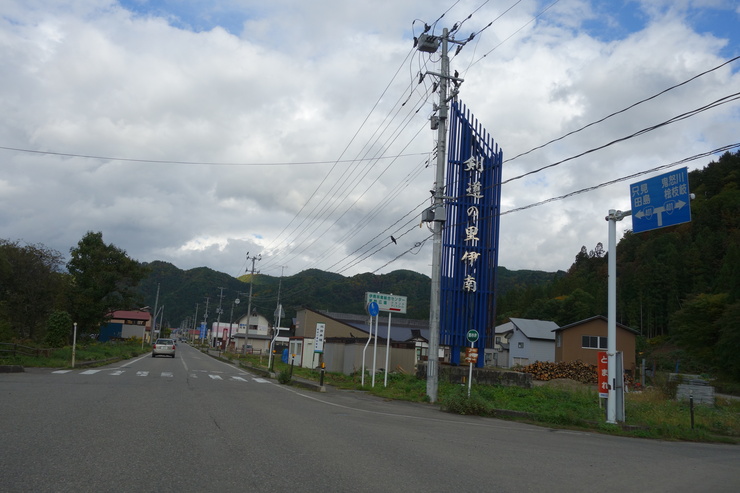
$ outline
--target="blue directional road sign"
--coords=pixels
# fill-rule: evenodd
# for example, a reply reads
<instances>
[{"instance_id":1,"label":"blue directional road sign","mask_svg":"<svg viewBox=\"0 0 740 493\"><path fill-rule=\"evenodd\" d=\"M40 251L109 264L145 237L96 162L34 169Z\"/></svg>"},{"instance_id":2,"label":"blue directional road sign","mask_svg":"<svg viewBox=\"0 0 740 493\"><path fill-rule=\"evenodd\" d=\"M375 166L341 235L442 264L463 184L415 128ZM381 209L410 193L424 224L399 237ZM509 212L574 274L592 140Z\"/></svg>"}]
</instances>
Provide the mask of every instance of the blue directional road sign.
<instances>
[{"instance_id":1,"label":"blue directional road sign","mask_svg":"<svg viewBox=\"0 0 740 493\"><path fill-rule=\"evenodd\" d=\"M687 168L683 168L630 185L632 213L633 232L637 233L688 222L691 220L690 207L690 199Z\"/></svg>"}]
</instances>

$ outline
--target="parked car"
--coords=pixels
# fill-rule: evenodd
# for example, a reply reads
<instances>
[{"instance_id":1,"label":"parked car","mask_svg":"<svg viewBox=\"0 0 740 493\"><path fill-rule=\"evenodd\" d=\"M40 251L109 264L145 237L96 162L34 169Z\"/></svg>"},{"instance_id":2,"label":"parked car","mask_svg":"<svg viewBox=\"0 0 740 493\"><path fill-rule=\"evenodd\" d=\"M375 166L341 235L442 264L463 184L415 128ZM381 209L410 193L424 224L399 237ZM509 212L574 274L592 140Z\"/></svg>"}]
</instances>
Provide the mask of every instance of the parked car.
<instances>
[{"instance_id":1,"label":"parked car","mask_svg":"<svg viewBox=\"0 0 740 493\"><path fill-rule=\"evenodd\" d=\"M158 355L165 355L170 356L173 358L175 357L175 353L176 347L174 339L160 339L162 338L156 340L154 344L153 343L152 357L156 357Z\"/></svg>"}]
</instances>

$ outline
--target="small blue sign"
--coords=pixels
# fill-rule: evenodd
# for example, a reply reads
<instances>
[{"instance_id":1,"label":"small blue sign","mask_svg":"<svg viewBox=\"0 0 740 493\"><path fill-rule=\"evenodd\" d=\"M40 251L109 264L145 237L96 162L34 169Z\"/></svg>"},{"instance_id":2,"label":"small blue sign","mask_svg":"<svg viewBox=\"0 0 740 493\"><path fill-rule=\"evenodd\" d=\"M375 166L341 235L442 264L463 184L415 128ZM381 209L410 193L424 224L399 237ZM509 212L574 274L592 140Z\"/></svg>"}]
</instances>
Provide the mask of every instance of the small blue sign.
<instances>
[{"instance_id":1,"label":"small blue sign","mask_svg":"<svg viewBox=\"0 0 740 493\"><path fill-rule=\"evenodd\" d=\"M691 221L690 204L690 199L687 168L683 168L630 185L633 231L637 233L675 225Z\"/></svg>"},{"instance_id":2,"label":"small blue sign","mask_svg":"<svg viewBox=\"0 0 740 493\"><path fill-rule=\"evenodd\" d=\"M206 338L207 332L206 324L204 323L202 323L199 328L200 334L200 339L202 340Z\"/></svg>"},{"instance_id":3,"label":"small blue sign","mask_svg":"<svg viewBox=\"0 0 740 493\"><path fill-rule=\"evenodd\" d=\"M377 302L373 301L374 302L370 302L367 306L367 309L369 314L374 317L378 315L379 313L379 306Z\"/></svg>"}]
</instances>

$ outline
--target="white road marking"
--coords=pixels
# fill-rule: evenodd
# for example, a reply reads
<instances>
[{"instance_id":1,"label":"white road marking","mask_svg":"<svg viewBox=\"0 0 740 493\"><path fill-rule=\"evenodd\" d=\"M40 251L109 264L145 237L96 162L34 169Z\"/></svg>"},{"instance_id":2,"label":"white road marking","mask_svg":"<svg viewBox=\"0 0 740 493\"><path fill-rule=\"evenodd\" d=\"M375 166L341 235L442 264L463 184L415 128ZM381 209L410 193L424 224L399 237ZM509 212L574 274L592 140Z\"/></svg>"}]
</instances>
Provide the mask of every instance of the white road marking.
<instances>
[{"instance_id":1,"label":"white road marking","mask_svg":"<svg viewBox=\"0 0 740 493\"><path fill-rule=\"evenodd\" d=\"M88 370L81 372L81 374L86 375L90 375L95 374L101 371L102 370Z\"/></svg>"},{"instance_id":2,"label":"white road marking","mask_svg":"<svg viewBox=\"0 0 740 493\"><path fill-rule=\"evenodd\" d=\"M52 373L57 374L62 374L67 373L73 370L57 370L52 372Z\"/></svg>"},{"instance_id":3,"label":"white road marking","mask_svg":"<svg viewBox=\"0 0 740 493\"><path fill-rule=\"evenodd\" d=\"M161 375L161 377L167 378L171 378L173 377L173 373L171 372L162 372Z\"/></svg>"},{"instance_id":4,"label":"white road marking","mask_svg":"<svg viewBox=\"0 0 740 493\"><path fill-rule=\"evenodd\" d=\"M125 372L121 370L117 370L109 374L109 375L114 376L118 376L124 373Z\"/></svg>"},{"instance_id":5,"label":"white road marking","mask_svg":"<svg viewBox=\"0 0 740 493\"><path fill-rule=\"evenodd\" d=\"M147 371L137 371L136 375L141 377L145 377L148 376L149 372Z\"/></svg>"},{"instance_id":6,"label":"white road marking","mask_svg":"<svg viewBox=\"0 0 740 493\"><path fill-rule=\"evenodd\" d=\"M222 380L222 377L218 375L209 374L209 376L211 379L218 380Z\"/></svg>"},{"instance_id":7,"label":"white road marking","mask_svg":"<svg viewBox=\"0 0 740 493\"><path fill-rule=\"evenodd\" d=\"M254 381L260 383L269 383L268 381L262 378L253 378Z\"/></svg>"},{"instance_id":8,"label":"white road marking","mask_svg":"<svg viewBox=\"0 0 740 493\"><path fill-rule=\"evenodd\" d=\"M236 380L244 382L248 382L247 381L246 379L239 376L232 376L231 378L232 380Z\"/></svg>"}]
</instances>

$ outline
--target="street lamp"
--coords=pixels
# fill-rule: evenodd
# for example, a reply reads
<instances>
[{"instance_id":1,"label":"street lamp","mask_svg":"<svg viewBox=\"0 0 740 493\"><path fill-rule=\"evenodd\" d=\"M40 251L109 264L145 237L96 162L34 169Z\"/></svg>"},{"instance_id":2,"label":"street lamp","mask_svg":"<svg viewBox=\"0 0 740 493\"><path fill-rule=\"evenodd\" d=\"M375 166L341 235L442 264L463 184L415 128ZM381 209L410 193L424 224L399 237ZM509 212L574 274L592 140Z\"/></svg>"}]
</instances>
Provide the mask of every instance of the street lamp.
<instances>
[{"instance_id":1,"label":"street lamp","mask_svg":"<svg viewBox=\"0 0 740 493\"><path fill-rule=\"evenodd\" d=\"M233 332L233 319L234 307L240 303L240 299L236 298L232 303L231 311L229 321L229 330L225 343L225 349L228 350L229 341L231 336Z\"/></svg>"}]
</instances>

